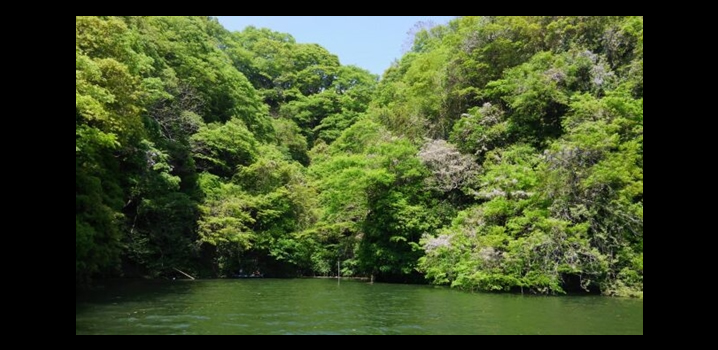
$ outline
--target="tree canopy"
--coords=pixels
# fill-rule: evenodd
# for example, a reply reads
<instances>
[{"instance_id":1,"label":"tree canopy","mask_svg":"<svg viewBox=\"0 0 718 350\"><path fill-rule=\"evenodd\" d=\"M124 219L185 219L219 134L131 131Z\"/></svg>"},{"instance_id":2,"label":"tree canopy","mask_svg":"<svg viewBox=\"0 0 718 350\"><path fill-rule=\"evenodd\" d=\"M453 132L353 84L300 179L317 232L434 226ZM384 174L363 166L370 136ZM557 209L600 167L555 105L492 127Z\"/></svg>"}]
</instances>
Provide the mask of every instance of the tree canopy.
<instances>
[{"instance_id":1,"label":"tree canopy","mask_svg":"<svg viewBox=\"0 0 718 350\"><path fill-rule=\"evenodd\" d=\"M458 17L447 24L415 31L411 49L389 67L380 79L359 67L341 65L338 57L317 44L298 43L291 35L253 27L237 32L227 31L212 17L77 16L76 21L76 284L107 276L171 277L176 267L202 277L222 277L259 269L268 276L334 275L338 261L343 276L371 276L384 281L438 283L469 290L527 292L549 294L584 291L623 296L643 296L643 16Z\"/></svg>"}]
</instances>

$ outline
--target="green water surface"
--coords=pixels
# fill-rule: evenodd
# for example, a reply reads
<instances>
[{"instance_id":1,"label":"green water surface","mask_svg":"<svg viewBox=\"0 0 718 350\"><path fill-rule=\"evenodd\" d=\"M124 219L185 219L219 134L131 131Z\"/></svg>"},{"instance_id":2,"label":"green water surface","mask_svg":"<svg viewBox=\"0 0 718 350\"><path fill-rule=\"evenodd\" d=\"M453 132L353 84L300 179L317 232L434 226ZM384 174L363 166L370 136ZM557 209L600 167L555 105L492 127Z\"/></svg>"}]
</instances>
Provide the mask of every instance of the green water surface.
<instances>
[{"instance_id":1,"label":"green water surface","mask_svg":"<svg viewBox=\"0 0 718 350\"><path fill-rule=\"evenodd\" d=\"M565 296L555 297L470 293L432 286L387 284L325 279L239 279L235 280L218 280L121 283L79 294L76 299L76 334L643 334L643 301L593 296Z\"/></svg>"}]
</instances>

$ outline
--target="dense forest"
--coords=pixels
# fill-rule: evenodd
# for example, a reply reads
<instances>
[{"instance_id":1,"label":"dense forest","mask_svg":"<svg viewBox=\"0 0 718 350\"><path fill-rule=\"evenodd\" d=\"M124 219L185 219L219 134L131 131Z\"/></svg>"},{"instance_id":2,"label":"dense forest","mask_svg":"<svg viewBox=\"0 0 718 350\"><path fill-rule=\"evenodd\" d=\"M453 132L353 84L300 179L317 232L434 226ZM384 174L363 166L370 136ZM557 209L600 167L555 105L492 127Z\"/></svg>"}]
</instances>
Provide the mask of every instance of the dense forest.
<instances>
[{"instance_id":1,"label":"dense forest","mask_svg":"<svg viewBox=\"0 0 718 350\"><path fill-rule=\"evenodd\" d=\"M643 17L460 17L443 26L418 28L411 48L379 78L358 67L341 65L338 58L317 44L297 43L291 35L251 26L240 32L228 32L213 17L76 17L76 286L105 277L172 277L176 268L204 278L233 276L241 269L282 277L336 274L338 262L343 276L373 276L379 281L436 283L469 290L558 294L577 291L639 297L643 295Z\"/></svg>"}]
</instances>

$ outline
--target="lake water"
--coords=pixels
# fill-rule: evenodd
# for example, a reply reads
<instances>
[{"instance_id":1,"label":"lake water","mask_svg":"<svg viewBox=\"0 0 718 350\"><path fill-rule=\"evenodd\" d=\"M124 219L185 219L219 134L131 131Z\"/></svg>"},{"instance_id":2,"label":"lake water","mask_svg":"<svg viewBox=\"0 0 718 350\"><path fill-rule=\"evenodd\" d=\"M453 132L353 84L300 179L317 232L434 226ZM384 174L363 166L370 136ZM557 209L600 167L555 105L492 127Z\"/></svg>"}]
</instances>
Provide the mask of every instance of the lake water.
<instances>
[{"instance_id":1,"label":"lake water","mask_svg":"<svg viewBox=\"0 0 718 350\"><path fill-rule=\"evenodd\" d=\"M564 296L556 297L469 293L434 286L386 284L323 279L239 279L223 280L149 282L143 281L113 285L76 296L76 334L643 334L643 301L593 296Z\"/></svg>"}]
</instances>

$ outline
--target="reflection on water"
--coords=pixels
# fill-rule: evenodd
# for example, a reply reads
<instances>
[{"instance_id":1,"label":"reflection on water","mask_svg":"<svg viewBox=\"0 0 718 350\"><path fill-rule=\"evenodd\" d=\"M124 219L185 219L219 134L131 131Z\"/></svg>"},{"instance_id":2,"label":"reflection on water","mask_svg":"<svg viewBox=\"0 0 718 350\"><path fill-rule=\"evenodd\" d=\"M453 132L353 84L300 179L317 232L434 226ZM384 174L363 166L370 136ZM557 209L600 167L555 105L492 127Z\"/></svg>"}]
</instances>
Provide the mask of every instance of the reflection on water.
<instances>
[{"instance_id":1,"label":"reflection on water","mask_svg":"<svg viewBox=\"0 0 718 350\"><path fill-rule=\"evenodd\" d=\"M136 282L110 286L78 296L76 302L76 334L643 334L643 301L590 296L570 297L543 297L502 294L472 294L441 287L387 284L370 284L363 282L320 279L242 279L236 280L175 281L171 282Z\"/></svg>"}]
</instances>

